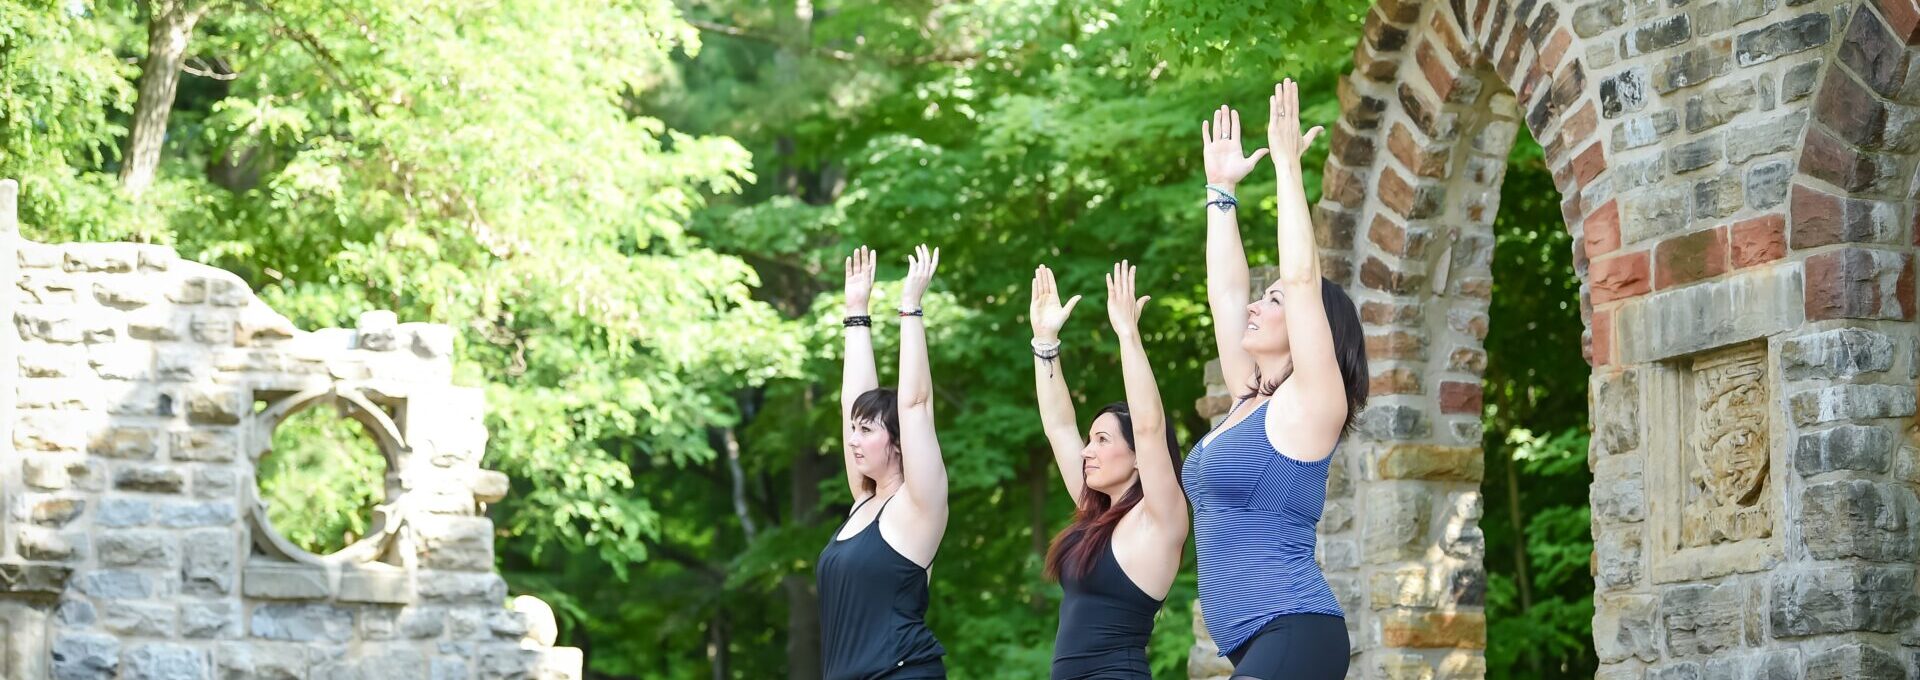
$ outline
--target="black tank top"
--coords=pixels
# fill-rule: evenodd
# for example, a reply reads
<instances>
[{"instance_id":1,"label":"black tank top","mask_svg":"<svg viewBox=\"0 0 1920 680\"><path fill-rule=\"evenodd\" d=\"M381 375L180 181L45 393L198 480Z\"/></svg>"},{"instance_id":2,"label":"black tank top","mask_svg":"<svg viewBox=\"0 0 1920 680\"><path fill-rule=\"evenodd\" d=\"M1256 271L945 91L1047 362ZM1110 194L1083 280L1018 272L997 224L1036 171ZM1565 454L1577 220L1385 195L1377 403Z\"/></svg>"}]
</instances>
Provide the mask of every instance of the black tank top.
<instances>
[{"instance_id":1,"label":"black tank top","mask_svg":"<svg viewBox=\"0 0 1920 680\"><path fill-rule=\"evenodd\" d=\"M941 659L945 651L924 622L929 598L927 571L892 548L880 534L880 519L891 496L868 526L854 536L839 541L839 534L861 506L856 506L821 553L817 566L817 586L820 602L823 677L827 680L898 680L947 677Z\"/></svg>"},{"instance_id":2,"label":"black tank top","mask_svg":"<svg viewBox=\"0 0 1920 680\"><path fill-rule=\"evenodd\" d=\"M1064 594L1061 604L1051 677L1055 680L1090 678L1151 678L1145 652L1154 624L1154 618L1163 603L1146 594L1121 570L1110 542L1083 579L1067 572L1060 575Z\"/></svg>"}]
</instances>

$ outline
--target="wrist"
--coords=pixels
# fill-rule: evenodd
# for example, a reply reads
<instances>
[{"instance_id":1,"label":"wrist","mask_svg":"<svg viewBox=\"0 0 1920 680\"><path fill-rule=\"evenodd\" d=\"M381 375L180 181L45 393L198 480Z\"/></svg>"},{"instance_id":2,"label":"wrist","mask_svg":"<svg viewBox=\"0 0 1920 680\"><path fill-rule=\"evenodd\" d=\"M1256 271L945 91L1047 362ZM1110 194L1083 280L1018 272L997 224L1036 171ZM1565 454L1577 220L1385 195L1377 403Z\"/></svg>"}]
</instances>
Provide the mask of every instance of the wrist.
<instances>
[{"instance_id":1,"label":"wrist","mask_svg":"<svg viewBox=\"0 0 1920 680\"><path fill-rule=\"evenodd\" d=\"M869 314L869 306L863 302L858 304L850 303L844 306L844 315L849 316L860 316Z\"/></svg>"}]
</instances>

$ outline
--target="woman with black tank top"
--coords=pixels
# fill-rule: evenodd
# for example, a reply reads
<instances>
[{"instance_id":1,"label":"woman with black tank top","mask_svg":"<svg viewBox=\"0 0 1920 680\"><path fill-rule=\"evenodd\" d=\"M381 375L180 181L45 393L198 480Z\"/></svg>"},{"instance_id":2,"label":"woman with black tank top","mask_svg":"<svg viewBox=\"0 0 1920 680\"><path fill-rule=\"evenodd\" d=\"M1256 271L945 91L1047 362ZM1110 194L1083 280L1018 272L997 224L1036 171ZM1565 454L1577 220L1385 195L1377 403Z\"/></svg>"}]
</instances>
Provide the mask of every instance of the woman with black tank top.
<instances>
[{"instance_id":1,"label":"woman with black tank top","mask_svg":"<svg viewBox=\"0 0 1920 680\"><path fill-rule=\"evenodd\" d=\"M1151 680L1146 649L1156 615L1180 567L1188 526L1187 505L1176 476L1173 452L1176 448L1138 329L1139 316L1149 298L1134 298L1135 268L1123 261L1107 277L1109 319L1120 343L1126 400L1102 408L1091 423L1087 440L1081 440L1069 391L1058 363L1060 331L1080 296L1061 304L1052 271L1041 265L1033 279L1030 315L1034 333L1035 375L1041 421L1066 487L1078 507L1072 523L1055 538L1046 560L1046 574L1061 581L1063 593L1051 675L1053 680L1088 679Z\"/></svg>"},{"instance_id":2,"label":"woman with black tank top","mask_svg":"<svg viewBox=\"0 0 1920 680\"><path fill-rule=\"evenodd\" d=\"M863 246L846 261L845 352L842 395L845 469L855 507L822 552L816 569L821 621L823 677L827 680L916 680L946 677L942 648L926 624L930 567L945 531L948 514L947 476L934 428L930 371L920 301L938 264L938 252L921 245L910 259L898 317L901 323L899 393L878 387L867 308L875 273L875 254Z\"/></svg>"},{"instance_id":3,"label":"woman with black tank top","mask_svg":"<svg viewBox=\"0 0 1920 680\"><path fill-rule=\"evenodd\" d=\"M1234 666L1234 680L1335 680L1347 676L1351 649L1343 610L1315 560L1317 533L1333 452L1365 404L1369 387L1364 335L1353 300L1337 285L1323 278L1302 180L1300 156L1322 129L1301 132L1297 86L1289 80L1277 85L1270 100L1269 146L1278 177L1278 280L1251 301L1249 272L1236 219L1235 186L1269 149L1244 156L1238 113L1222 105L1202 128L1208 197L1206 250L1209 302L1222 372L1228 387L1244 390L1221 426L1198 442L1184 464L1183 482L1193 506L1199 602L1209 633Z\"/></svg>"}]
</instances>

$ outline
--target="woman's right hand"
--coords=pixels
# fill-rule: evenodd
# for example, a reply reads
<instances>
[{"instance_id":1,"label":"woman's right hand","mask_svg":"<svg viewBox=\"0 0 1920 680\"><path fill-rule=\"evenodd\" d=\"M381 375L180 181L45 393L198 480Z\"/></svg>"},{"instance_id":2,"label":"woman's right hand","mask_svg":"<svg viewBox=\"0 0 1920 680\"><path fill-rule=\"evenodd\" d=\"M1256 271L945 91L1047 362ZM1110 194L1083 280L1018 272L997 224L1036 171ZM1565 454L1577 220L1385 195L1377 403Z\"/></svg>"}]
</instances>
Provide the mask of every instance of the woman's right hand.
<instances>
[{"instance_id":1,"label":"woman's right hand","mask_svg":"<svg viewBox=\"0 0 1920 680\"><path fill-rule=\"evenodd\" d=\"M1056 341L1060 331L1082 296L1075 295L1062 306L1053 273L1044 264L1036 269L1031 289L1030 320L1035 338L1044 341Z\"/></svg>"},{"instance_id":2,"label":"woman's right hand","mask_svg":"<svg viewBox=\"0 0 1920 680\"><path fill-rule=\"evenodd\" d=\"M1209 184L1219 185L1230 188L1237 184L1256 167L1259 160L1267 155L1268 148L1255 149L1251 155L1243 155L1242 137L1239 113L1223 105L1213 113L1211 122L1203 122L1203 157L1206 180Z\"/></svg>"},{"instance_id":3,"label":"woman's right hand","mask_svg":"<svg viewBox=\"0 0 1920 680\"><path fill-rule=\"evenodd\" d=\"M871 292L874 285L877 253L863 245L856 249L855 254L845 259L845 293L847 314L851 316L864 315L868 312Z\"/></svg>"}]
</instances>

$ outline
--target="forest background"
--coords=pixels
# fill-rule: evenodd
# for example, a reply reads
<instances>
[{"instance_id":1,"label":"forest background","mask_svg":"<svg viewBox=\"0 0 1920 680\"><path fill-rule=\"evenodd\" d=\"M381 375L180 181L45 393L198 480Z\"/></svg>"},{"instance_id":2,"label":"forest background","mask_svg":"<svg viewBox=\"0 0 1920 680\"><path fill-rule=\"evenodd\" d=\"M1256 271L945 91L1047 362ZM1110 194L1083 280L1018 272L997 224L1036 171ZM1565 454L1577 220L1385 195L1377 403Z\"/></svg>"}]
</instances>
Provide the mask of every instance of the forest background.
<instances>
[{"instance_id":1,"label":"forest background","mask_svg":"<svg viewBox=\"0 0 1920 680\"><path fill-rule=\"evenodd\" d=\"M1045 678L1060 590L1040 576L1043 549L1071 515L1037 423L1027 346L1026 287L1034 265L1049 264L1066 293L1097 297L1101 272L1123 257L1140 264L1140 290L1155 297L1142 331L1183 444L1208 428L1194 411L1212 341L1205 312L1200 122L1222 102L1239 107L1257 141L1273 81L1300 79L1305 120L1330 125L1367 3L1198 0L623 0L0 0L0 176L22 181L22 233L35 241L151 241L242 275L267 302L305 328L349 325L373 308L456 327L459 382L486 387L491 438L485 465L512 476L513 494L494 508L498 564L513 592L541 596L560 612L563 644L584 648L591 678L815 678L819 660L813 560L849 505L838 466L840 259L861 243L881 251L881 310L913 244L940 245L944 261L927 304L939 419L955 510L934 574L930 618L956 678ZM1484 403L1490 677L1586 677L1592 674L1587 389L1570 246L1540 149L1524 132L1510 159L1499 213ZM354 422L313 410L282 427L259 477L277 528L322 553L362 532L380 486L380 455ZM1115 343L1099 314L1082 310L1063 333L1065 367L1084 414L1122 394ZM1188 568L1161 612L1150 652L1157 677L1185 678L1195 584ZM1244 237L1255 265L1273 262L1273 172L1263 167L1241 186ZM883 383L893 382L894 335L884 322L876 334ZM1324 144L1307 153L1308 194L1317 199Z\"/></svg>"}]
</instances>

